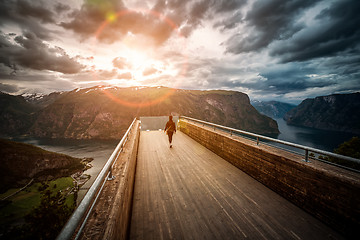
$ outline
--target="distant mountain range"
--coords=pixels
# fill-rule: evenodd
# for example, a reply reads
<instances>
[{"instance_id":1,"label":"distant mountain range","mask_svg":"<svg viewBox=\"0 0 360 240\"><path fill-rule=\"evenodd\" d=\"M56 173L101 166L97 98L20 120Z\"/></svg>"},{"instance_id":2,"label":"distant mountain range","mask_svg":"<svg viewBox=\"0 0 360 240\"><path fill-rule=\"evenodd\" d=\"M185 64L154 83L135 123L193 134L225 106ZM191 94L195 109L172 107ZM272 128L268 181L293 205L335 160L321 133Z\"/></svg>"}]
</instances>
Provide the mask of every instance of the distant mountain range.
<instances>
[{"instance_id":1,"label":"distant mountain range","mask_svg":"<svg viewBox=\"0 0 360 240\"><path fill-rule=\"evenodd\" d=\"M296 105L286 103L277 101L263 101L253 100L255 101L251 101L251 103L256 109L256 110L265 115L274 119L283 118L287 112L296 107Z\"/></svg>"},{"instance_id":2,"label":"distant mountain range","mask_svg":"<svg viewBox=\"0 0 360 240\"><path fill-rule=\"evenodd\" d=\"M293 125L302 126L320 129L338 131L360 134L360 93L355 93L351 94L337 94L317 97L313 99L307 99L303 101L295 108L289 111L284 117L287 123Z\"/></svg>"},{"instance_id":3,"label":"distant mountain range","mask_svg":"<svg viewBox=\"0 0 360 240\"><path fill-rule=\"evenodd\" d=\"M76 89L72 91L45 95L33 95L13 96L1 93L0 98L1 107L0 112L0 135L7 136L26 134L37 137L56 138L89 139L120 139L134 117L145 116L183 115L200 119L231 127L261 134L275 134L279 133L276 121L259 113L250 103L248 96L243 93L232 91L222 91L218 90L210 91L184 90L161 87L133 87L129 88L107 87L98 87L83 89Z\"/></svg>"}]
</instances>

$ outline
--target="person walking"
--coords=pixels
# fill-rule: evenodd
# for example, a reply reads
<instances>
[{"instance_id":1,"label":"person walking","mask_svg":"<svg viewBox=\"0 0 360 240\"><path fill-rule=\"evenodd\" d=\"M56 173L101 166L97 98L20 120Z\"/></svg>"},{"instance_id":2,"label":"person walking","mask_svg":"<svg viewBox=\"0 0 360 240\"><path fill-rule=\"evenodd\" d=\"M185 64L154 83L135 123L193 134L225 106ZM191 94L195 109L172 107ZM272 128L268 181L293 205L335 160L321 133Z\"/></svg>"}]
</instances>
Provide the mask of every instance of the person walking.
<instances>
[{"instance_id":1,"label":"person walking","mask_svg":"<svg viewBox=\"0 0 360 240\"><path fill-rule=\"evenodd\" d=\"M164 131L168 136L168 137L170 148L172 148L172 137L174 132L176 132L176 128L175 124L172 119L172 116L169 116L169 120L166 124Z\"/></svg>"}]
</instances>

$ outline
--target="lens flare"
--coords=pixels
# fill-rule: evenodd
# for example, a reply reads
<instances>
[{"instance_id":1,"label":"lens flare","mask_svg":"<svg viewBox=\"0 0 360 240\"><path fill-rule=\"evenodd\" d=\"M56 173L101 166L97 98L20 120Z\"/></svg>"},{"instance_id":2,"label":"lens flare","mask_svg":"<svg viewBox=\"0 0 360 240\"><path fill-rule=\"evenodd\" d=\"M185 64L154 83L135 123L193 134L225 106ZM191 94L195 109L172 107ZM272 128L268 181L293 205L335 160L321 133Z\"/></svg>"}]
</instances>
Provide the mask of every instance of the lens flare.
<instances>
[{"instance_id":1,"label":"lens flare","mask_svg":"<svg viewBox=\"0 0 360 240\"><path fill-rule=\"evenodd\" d=\"M117 17L115 13L114 12L110 12L106 14L106 21L110 23L111 23L115 21L116 21Z\"/></svg>"},{"instance_id":2,"label":"lens flare","mask_svg":"<svg viewBox=\"0 0 360 240\"><path fill-rule=\"evenodd\" d=\"M178 26L169 18L160 13L153 10L135 9L131 10L123 10L115 13L110 11L106 16L105 20L100 26L97 30L95 34L96 39L99 39L101 35L106 29L109 24L116 24L117 21L121 21L123 17L130 14L139 13L146 14L156 18L170 26L177 35L177 37L183 40L184 46L181 48L184 52L186 48L185 43L185 39L181 33ZM130 107L143 107L153 105L161 102L173 94L176 89L176 84L174 88L170 88L157 98L146 101L138 102L134 102L123 99L118 98L110 91L107 90L103 91L105 95L115 102L122 105ZM129 53L127 58L130 63L134 69L133 76L138 77L143 75L140 74L135 74L135 72L143 72L148 64L148 58L145 53L132 49ZM178 75L180 79L185 75L187 68L187 58L186 54L183 54L184 60L180 71ZM121 41L126 41L126 38Z\"/></svg>"},{"instance_id":3,"label":"lens flare","mask_svg":"<svg viewBox=\"0 0 360 240\"><path fill-rule=\"evenodd\" d=\"M140 108L149 106L157 104L162 102L168 98L170 96L176 91L176 89L170 88L166 88L166 90L164 94L163 94L159 97L152 100L143 100L140 102L131 101L127 101L118 97L117 97L113 94L108 89L104 89L102 92L113 101L124 106L135 108Z\"/></svg>"}]
</instances>

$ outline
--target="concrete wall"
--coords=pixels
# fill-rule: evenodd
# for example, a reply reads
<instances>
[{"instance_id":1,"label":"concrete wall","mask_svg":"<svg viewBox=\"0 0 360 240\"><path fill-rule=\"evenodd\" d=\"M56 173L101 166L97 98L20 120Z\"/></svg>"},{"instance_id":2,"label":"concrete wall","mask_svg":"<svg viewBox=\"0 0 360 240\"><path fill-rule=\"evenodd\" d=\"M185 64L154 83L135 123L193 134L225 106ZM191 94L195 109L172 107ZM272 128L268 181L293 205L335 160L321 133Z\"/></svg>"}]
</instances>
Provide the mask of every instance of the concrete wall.
<instances>
[{"instance_id":1,"label":"concrete wall","mask_svg":"<svg viewBox=\"0 0 360 240\"><path fill-rule=\"evenodd\" d=\"M180 121L180 130L226 160L298 206L309 212L335 229L352 238L360 235L360 174L347 171L316 161L309 163L302 161L303 157L261 144L258 147L255 142L240 137L232 136L228 133L194 124L182 119Z\"/></svg>"},{"instance_id":2,"label":"concrete wall","mask_svg":"<svg viewBox=\"0 0 360 240\"><path fill-rule=\"evenodd\" d=\"M129 227L132 207L132 202L134 186L136 166L140 132L139 127L139 121L136 121L126 142L122 152L119 155L113 168L113 174L116 179L106 182L101 194L81 234L80 239L84 240L87 239L91 240L98 239L127 239L129 231Z\"/></svg>"},{"instance_id":3,"label":"concrete wall","mask_svg":"<svg viewBox=\"0 0 360 240\"><path fill-rule=\"evenodd\" d=\"M115 204L116 211L115 216L115 232L108 238L104 235L104 239L127 239L128 237L131 218L132 206L134 186L136 169L137 157L139 141L140 133L137 123L134 130L133 128L133 138L129 141L128 145L125 150L128 155L126 156L125 163L119 190L120 192L120 199L118 200L118 204Z\"/></svg>"}]
</instances>

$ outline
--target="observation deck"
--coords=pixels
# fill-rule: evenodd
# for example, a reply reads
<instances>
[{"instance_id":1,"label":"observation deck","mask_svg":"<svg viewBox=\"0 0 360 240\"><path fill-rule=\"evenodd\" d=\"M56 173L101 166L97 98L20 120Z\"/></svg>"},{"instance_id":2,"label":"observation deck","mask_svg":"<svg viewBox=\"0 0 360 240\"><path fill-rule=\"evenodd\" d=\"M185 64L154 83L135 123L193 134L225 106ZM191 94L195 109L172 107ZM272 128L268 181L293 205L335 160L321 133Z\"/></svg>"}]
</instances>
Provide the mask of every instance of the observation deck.
<instances>
[{"instance_id":1,"label":"observation deck","mask_svg":"<svg viewBox=\"0 0 360 240\"><path fill-rule=\"evenodd\" d=\"M149 117L134 121L100 174L92 187L57 239L293 239L344 239L359 236L360 208L360 174L321 162L277 148L243 137L216 125L183 117L178 122L178 130L173 139L173 147L169 148L167 136L158 129L165 125L166 117L160 118ZM308 155L309 149L304 149Z\"/></svg>"}]
</instances>

